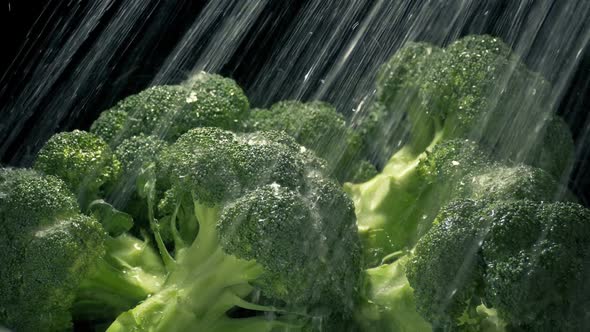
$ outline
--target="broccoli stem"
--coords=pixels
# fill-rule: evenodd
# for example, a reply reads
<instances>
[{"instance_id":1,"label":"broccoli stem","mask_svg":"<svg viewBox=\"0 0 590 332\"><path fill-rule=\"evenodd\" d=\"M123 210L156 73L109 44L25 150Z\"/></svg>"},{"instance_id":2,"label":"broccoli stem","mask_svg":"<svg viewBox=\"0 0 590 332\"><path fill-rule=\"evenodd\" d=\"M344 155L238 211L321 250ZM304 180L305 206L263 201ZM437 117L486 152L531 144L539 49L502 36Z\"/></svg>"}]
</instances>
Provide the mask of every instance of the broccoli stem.
<instances>
[{"instance_id":1,"label":"broccoli stem","mask_svg":"<svg viewBox=\"0 0 590 332\"><path fill-rule=\"evenodd\" d=\"M260 311L274 311L273 307L262 306L247 302L243 297L248 295L252 289L248 282L255 279L262 273L262 268L255 262L242 260L226 254L218 247L210 256L198 265L192 265L193 260L190 254L199 252L190 250L196 246L191 246L184 259L179 259L176 267L166 282L163 291L147 299L135 308L120 316L108 331L129 331L138 328L142 329L149 327L149 331L186 331L190 330L205 331L213 331L215 326L221 320L231 319L224 314L230 309L237 306Z\"/></svg>"},{"instance_id":2,"label":"broccoli stem","mask_svg":"<svg viewBox=\"0 0 590 332\"><path fill-rule=\"evenodd\" d=\"M106 255L98 260L88 275L81 283L77 291L76 301L73 307L74 317L81 318L89 317L96 318L114 318L120 313L131 308L160 289L164 283L164 275L159 256L148 249L149 247L144 242L129 236L122 236L108 239L106 243Z\"/></svg>"},{"instance_id":3,"label":"broccoli stem","mask_svg":"<svg viewBox=\"0 0 590 332\"><path fill-rule=\"evenodd\" d=\"M254 289L250 283L260 277L265 269L254 260L243 260L225 253L220 245L216 226L220 216L221 207L202 204L194 199L194 214L199 223L199 232L190 247L183 245L176 250L175 258L166 269L170 272L161 291L148 298L136 307L119 316L115 322L109 327L108 332L140 330L159 331L185 331L189 330L206 331L235 331L236 327L245 324L241 331L269 331L275 327L289 324L261 317L245 319L230 318L226 314L230 309L237 307L262 312L279 312L277 308L249 302L245 299ZM164 258L169 254L165 247L160 247L161 254L164 248ZM156 238L158 239L157 228L155 228ZM239 320L239 325L233 322Z\"/></svg>"},{"instance_id":4,"label":"broccoli stem","mask_svg":"<svg viewBox=\"0 0 590 332\"><path fill-rule=\"evenodd\" d=\"M345 184L344 188L353 200L358 221L358 230L365 247L365 260L368 266L376 266L388 254L401 250L412 247L415 242L420 224L413 221L421 219L421 210L427 200L432 199L418 174L417 169L421 159L446 136L445 132L436 121L433 125L434 132L429 143L420 142L416 141L405 146L393 155L381 173L369 181L359 184Z\"/></svg>"}]
</instances>

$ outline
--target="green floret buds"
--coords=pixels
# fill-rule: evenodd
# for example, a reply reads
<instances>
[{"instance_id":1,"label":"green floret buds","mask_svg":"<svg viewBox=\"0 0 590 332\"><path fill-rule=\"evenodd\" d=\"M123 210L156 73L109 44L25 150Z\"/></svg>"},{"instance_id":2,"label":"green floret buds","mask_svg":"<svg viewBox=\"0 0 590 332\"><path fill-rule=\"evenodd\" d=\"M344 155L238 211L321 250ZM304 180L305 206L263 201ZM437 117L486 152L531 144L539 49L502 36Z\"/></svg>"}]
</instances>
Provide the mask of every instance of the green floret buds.
<instances>
[{"instance_id":1,"label":"green floret buds","mask_svg":"<svg viewBox=\"0 0 590 332\"><path fill-rule=\"evenodd\" d=\"M300 330L320 330L319 322L337 317L352 317L353 300L360 274L360 251L352 202L337 184L325 177L301 147L291 137L279 132L234 133L217 128L203 127L189 130L168 148L163 150L161 157L163 168L171 187L158 204L158 219L149 210L150 224L168 276L161 289L136 307L119 316L108 331L124 331L136 329L147 329L155 331L181 331L191 328L215 331L242 321L245 330L266 331L284 327ZM236 308L251 311L252 318L231 318L225 313ZM172 241L167 246L162 235L163 228L168 228ZM147 209L155 208L155 196L147 196Z\"/></svg>"},{"instance_id":2,"label":"green floret buds","mask_svg":"<svg viewBox=\"0 0 590 332\"><path fill-rule=\"evenodd\" d=\"M493 308L508 329L544 331L555 330L577 330L589 322L582 306L590 299L590 294L583 285L588 277L588 235L590 231L590 211L576 204L558 202L550 203L525 200L492 202L467 200L450 204L439 216L433 227L418 243L408 267L407 276L415 292L417 310L436 327L451 329L471 324L465 317L472 316L481 305Z\"/></svg>"},{"instance_id":3,"label":"green floret buds","mask_svg":"<svg viewBox=\"0 0 590 332\"><path fill-rule=\"evenodd\" d=\"M353 181L362 161L362 140L360 135L350 127L342 115L338 113L334 107L327 103L317 101L306 103L295 101L283 101L275 104L268 109L253 109L246 125L248 131L260 130L264 131L273 130L282 131L293 137L297 142L307 148L312 150L320 157L327 160L330 173L341 181Z\"/></svg>"},{"instance_id":4,"label":"green floret buds","mask_svg":"<svg viewBox=\"0 0 590 332\"><path fill-rule=\"evenodd\" d=\"M188 88L188 94L186 100L187 104L177 119L175 119L178 133L181 134L193 128L200 127L209 127L213 126L229 130L235 130L239 129L248 114L249 108L249 102L242 89L234 80L217 75L201 72L191 77L184 85Z\"/></svg>"},{"instance_id":5,"label":"green floret buds","mask_svg":"<svg viewBox=\"0 0 590 332\"><path fill-rule=\"evenodd\" d=\"M89 131L100 137L112 147L115 147L123 139L122 134L126 127L129 115L123 107L119 108L115 107L115 108L102 112L96 121L94 121Z\"/></svg>"},{"instance_id":6,"label":"green floret buds","mask_svg":"<svg viewBox=\"0 0 590 332\"><path fill-rule=\"evenodd\" d=\"M104 231L99 223L93 218L79 214L79 210L74 198L63 182L52 176L45 176L31 170L21 169L0 169L0 226L0 249L2 253L0 259L0 322L21 331L52 331L70 329L72 318L70 309L74 301L77 286L86 275L96 259L103 254Z\"/></svg>"},{"instance_id":7,"label":"green floret buds","mask_svg":"<svg viewBox=\"0 0 590 332\"><path fill-rule=\"evenodd\" d=\"M99 196L105 185L114 182L120 174L120 164L108 145L98 136L84 131L75 130L71 132L59 133L50 138L38 154L34 168L46 174L57 176L67 184L71 191L77 194L79 202L83 209L87 208L88 204Z\"/></svg>"},{"instance_id":8,"label":"green floret buds","mask_svg":"<svg viewBox=\"0 0 590 332\"><path fill-rule=\"evenodd\" d=\"M240 127L249 109L249 102L241 88L233 80L213 74L199 73L181 85L170 85L154 86L126 98L118 103L112 108L102 113L100 117L92 124L91 131L101 137L113 147L117 146L124 140L141 134L159 137L166 141L171 142L190 129L198 127L214 126L226 129L236 129Z\"/></svg>"}]
</instances>

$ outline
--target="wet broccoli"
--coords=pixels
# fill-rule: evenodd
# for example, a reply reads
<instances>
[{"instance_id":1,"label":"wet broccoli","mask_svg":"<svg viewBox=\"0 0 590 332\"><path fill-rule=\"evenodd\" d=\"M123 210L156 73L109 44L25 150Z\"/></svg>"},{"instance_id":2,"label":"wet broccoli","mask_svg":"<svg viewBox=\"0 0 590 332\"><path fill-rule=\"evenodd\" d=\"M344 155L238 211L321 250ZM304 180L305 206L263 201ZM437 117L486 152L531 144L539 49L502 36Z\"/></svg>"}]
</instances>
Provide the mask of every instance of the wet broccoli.
<instances>
[{"instance_id":1,"label":"wet broccoli","mask_svg":"<svg viewBox=\"0 0 590 332\"><path fill-rule=\"evenodd\" d=\"M78 130L70 132L59 133L51 137L39 152L35 161L34 168L46 174L57 176L65 182L72 192L76 193L81 207L86 210L90 202L100 197L106 185L112 184L119 176L120 164L110 148L101 138L91 133Z\"/></svg>"},{"instance_id":2,"label":"wet broccoli","mask_svg":"<svg viewBox=\"0 0 590 332\"><path fill-rule=\"evenodd\" d=\"M489 164L491 158L478 144L469 140L451 140L439 144L410 166L406 165L406 159L401 154L397 154L383 171L367 182L354 185L346 184L345 188L354 200L361 238L364 244L365 262L368 266L377 266L386 255L401 250L412 248L421 234L428 229L439 208L461 193L460 184L464 177L478 172Z\"/></svg>"},{"instance_id":3,"label":"wet broccoli","mask_svg":"<svg viewBox=\"0 0 590 332\"><path fill-rule=\"evenodd\" d=\"M279 132L239 134L215 128L196 128L187 132L162 153L163 172L168 175L171 188L159 205L168 215L174 246L169 252L158 231L161 226L151 213L151 221L161 254L169 275L162 289L134 308L118 317L107 331L127 331L137 329L160 331L181 331L192 328L214 331L239 324L244 331L269 331L274 328L287 327L294 329L318 329L317 323L332 318L350 316L360 271L360 259L353 204L338 185L321 173L293 139ZM225 313L235 307L253 311L250 318L231 318ZM154 195L148 196L150 209L155 206ZM251 296L260 293L260 301Z\"/></svg>"},{"instance_id":4,"label":"wet broccoli","mask_svg":"<svg viewBox=\"0 0 590 332\"><path fill-rule=\"evenodd\" d=\"M325 102L315 101L306 103L297 101L282 101L273 105L268 109L253 109L246 123L246 131L269 130L283 131L294 138L301 145L312 150L320 157L327 161L330 173L341 181L361 181L367 179L366 171L371 170L369 161L363 160L362 154L363 146L360 134L351 128L343 116L337 112L333 106Z\"/></svg>"},{"instance_id":5,"label":"wet broccoli","mask_svg":"<svg viewBox=\"0 0 590 332\"><path fill-rule=\"evenodd\" d=\"M82 214L74 196L63 181L51 175L44 175L29 169L0 169L0 249L3 253L0 263L3 267L0 272L0 323L17 331L58 331L72 329L72 319L88 318L97 319L113 319L120 313L132 307L158 289L163 282L164 272L160 258L145 242L129 235L109 236L101 224L110 222Z\"/></svg>"},{"instance_id":6,"label":"wet broccoli","mask_svg":"<svg viewBox=\"0 0 590 332\"><path fill-rule=\"evenodd\" d=\"M590 293L585 285L590 272L588 242L590 230L590 211L575 203L517 200L492 202L467 200L451 204L441 214L432 229L418 242L413 257L408 265L407 277L415 291L417 310L436 327L459 330L471 324L467 318L480 305L495 309L497 315L509 330L579 330L588 324L587 304L590 299Z\"/></svg>"},{"instance_id":7,"label":"wet broccoli","mask_svg":"<svg viewBox=\"0 0 590 332\"><path fill-rule=\"evenodd\" d=\"M90 131L100 136L113 147L117 146L125 139L142 134L155 136L171 142L190 129L205 126L214 126L226 129L236 129L240 127L249 109L249 102L241 88L231 79L214 74L210 74L202 72L192 77L182 85L172 85L154 86L126 98L118 103L112 108L103 112L93 124Z\"/></svg>"}]
</instances>

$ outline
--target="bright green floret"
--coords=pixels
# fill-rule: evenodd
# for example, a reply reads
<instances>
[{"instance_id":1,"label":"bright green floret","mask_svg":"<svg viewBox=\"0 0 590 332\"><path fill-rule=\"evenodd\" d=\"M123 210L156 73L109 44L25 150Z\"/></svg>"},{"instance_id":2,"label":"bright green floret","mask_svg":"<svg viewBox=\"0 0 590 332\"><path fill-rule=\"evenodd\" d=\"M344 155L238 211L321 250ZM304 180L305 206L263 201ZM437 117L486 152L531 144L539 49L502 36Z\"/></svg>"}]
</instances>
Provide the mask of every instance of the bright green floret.
<instances>
[{"instance_id":1,"label":"bright green floret","mask_svg":"<svg viewBox=\"0 0 590 332\"><path fill-rule=\"evenodd\" d=\"M99 118L92 124L91 131L99 135L114 147L125 139L140 134L164 136L168 135L167 130L168 126L173 122L176 115L181 109L186 102L186 98L188 94L187 90L179 86L171 85L166 85L162 86L154 86L126 98L119 102L112 108L103 112Z\"/></svg>"},{"instance_id":2,"label":"bright green floret","mask_svg":"<svg viewBox=\"0 0 590 332\"><path fill-rule=\"evenodd\" d=\"M175 120L176 131L181 134L193 128L202 127L217 127L229 130L236 130L242 127L245 120L248 115L249 107L249 102L242 89L234 80L215 74L211 74L204 72L200 72L190 78L183 86L188 89L187 104Z\"/></svg>"},{"instance_id":3,"label":"bright green floret","mask_svg":"<svg viewBox=\"0 0 590 332\"><path fill-rule=\"evenodd\" d=\"M112 320L121 312L127 310L159 289L165 277L161 259L146 242L125 234L115 237L108 236L101 224L108 224L109 220L99 219L81 214L76 200L62 180L50 175L43 175L33 170L21 169L0 169L0 225L0 249L3 254L0 261L0 324L21 331L59 331L72 329L72 319Z\"/></svg>"},{"instance_id":4,"label":"bright green floret","mask_svg":"<svg viewBox=\"0 0 590 332\"><path fill-rule=\"evenodd\" d=\"M0 267L0 324L13 328L17 331L54 331L70 329L72 318L70 309L74 301L77 286L87 274L94 261L103 254L104 232L100 224L93 218L81 215L75 199L62 181L55 177L41 175L33 170L0 169L0 246Z\"/></svg>"},{"instance_id":5,"label":"bright green floret","mask_svg":"<svg viewBox=\"0 0 590 332\"><path fill-rule=\"evenodd\" d=\"M408 267L407 276L414 290L418 310L434 327L444 330L465 330L472 322L473 313L483 305L493 310L507 330L544 331L571 331L583 329L589 323L587 303L590 299L590 292L585 284L590 272L589 257L590 212L579 204L558 202L552 203L528 200L500 201L496 202L464 200L451 204L440 214L431 230L418 243Z\"/></svg>"},{"instance_id":6,"label":"bright green floret","mask_svg":"<svg viewBox=\"0 0 590 332\"><path fill-rule=\"evenodd\" d=\"M119 316L108 331L184 331L188 329L215 331L225 331L239 325L243 331L269 331L288 327L294 330L319 330L322 322L337 317L350 317L360 271L360 259L353 204L337 184L329 180L295 141L287 135L276 132L237 134L217 128L197 128L189 131L163 152L161 159L172 186L158 206L173 236L173 251L166 247L158 230L163 226L152 216L151 222L168 275L162 288L135 308ZM248 318L235 318L227 314L237 308L251 312ZM148 206L153 209L155 196L148 196Z\"/></svg>"},{"instance_id":7,"label":"bright green floret","mask_svg":"<svg viewBox=\"0 0 590 332\"><path fill-rule=\"evenodd\" d=\"M120 164L108 145L99 137L91 133L78 130L56 134L50 138L39 152L35 161L34 168L46 174L57 176L67 184L70 190L76 194L81 207L85 210L91 201L98 198L106 185L111 183L118 178L120 170Z\"/></svg>"},{"instance_id":8,"label":"bright green floret","mask_svg":"<svg viewBox=\"0 0 590 332\"><path fill-rule=\"evenodd\" d=\"M124 140L141 134L158 136L166 141L171 142L190 129L198 127L213 126L228 129L236 129L241 127L249 109L249 103L242 89L231 79L214 74L210 74L202 72L192 77L182 85L172 85L154 86L126 98L118 103L112 108L103 112L99 118L92 124L91 131L100 136L112 146L116 147Z\"/></svg>"},{"instance_id":9,"label":"bright green floret","mask_svg":"<svg viewBox=\"0 0 590 332\"><path fill-rule=\"evenodd\" d=\"M90 131L100 137L113 148L119 144L123 138L122 136L127 124L129 116L126 110L122 107L115 107L105 111L103 111L100 115L93 123L91 126Z\"/></svg>"},{"instance_id":10,"label":"bright green floret","mask_svg":"<svg viewBox=\"0 0 590 332\"><path fill-rule=\"evenodd\" d=\"M307 148L312 150L320 157L327 161L330 173L341 181L351 181L362 178L356 176L359 168L362 168L362 142L361 137L358 133L351 129L342 115L338 113L334 107L328 103L317 101L306 103L295 101L284 101L274 104L268 109L253 109L246 125L248 131L265 130L263 131L274 130L283 131L294 138L300 144Z\"/></svg>"}]
</instances>

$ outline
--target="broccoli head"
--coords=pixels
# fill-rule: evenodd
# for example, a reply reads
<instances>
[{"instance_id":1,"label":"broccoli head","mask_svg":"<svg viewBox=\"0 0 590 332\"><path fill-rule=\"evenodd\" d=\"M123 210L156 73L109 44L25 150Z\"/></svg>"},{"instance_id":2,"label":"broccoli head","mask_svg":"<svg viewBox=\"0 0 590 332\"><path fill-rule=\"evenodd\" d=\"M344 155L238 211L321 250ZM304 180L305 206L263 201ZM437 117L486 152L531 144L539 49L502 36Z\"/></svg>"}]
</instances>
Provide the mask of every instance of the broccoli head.
<instances>
[{"instance_id":1,"label":"broccoli head","mask_svg":"<svg viewBox=\"0 0 590 332\"><path fill-rule=\"evenodd\" d=\"M146 242L125 234L114 237L108 236L101 224L109 222L81 214L76 199L63 181L51 175L44 175L33 170L23 169L0 169L0 249L3 254L0 258L0 263L3 267L0 271L0 323L17 331L58 331L71 329L73 319L112 320L120 313L131 308L157 290L163 284L164 272L161 259Z\"/></svg>"},{"instance_id":2,"label":"broccoli head","mask_svg":"<svg viewBox=\"0 0 590 332\"><path fill-rule=\"evenodd\" d=\"M485 306L494 310L497 316L509 330L532 330L536 331L565 330L579 330L588 324L587 306L590 296L585 280L589 277L589 256L590 211L575 203L549 202L526 200L490 201L484 200L460 200L447 206L439 216L433 227L417 244L413 257L408 265L407 277L415 291L417 309L434 327L459 330L468 328L478 307Z\"/></svg>"},{"instance_id":3,"label":"broccoli head","mask_svg":"<svg viewBox=\"0 0 590 332\"><path fill-rule=\"evenodd\" d=\"M120 171L120 164L108 145L99 137L91 133L78 130L55 134L50 138L39 152L35 161L34 168L46 174L57 176L66 183L71 191L77 194L80 205L85 210L91 201L99 197L104 187L117 179Z\"/></svg>"},{"instance_id":4,"label":"broccoli head","mask_svg":"<svg viewBox=\"0 0 590 332\"><path fill-rule=\"evenodd\" d=\"M163 86L153 86L138 93L130 96L117 103L114 107L101 113L100 117L95 121L91 127L91 132L99 135L114 147L127 138L141 134L166 136L167 127L173 120L176 114L186 102L187 92L184 88L174 85L165 85Z\"/></svg>"},{"instance_id":5,"label":"broccoli head","mask_svg":"<svg viewBox=\"0 0 590 332\"><path fill-rule=\"evenodd\" d=\"M432 147L436 142L452 138L469 138L485 145L496 153L500 159L510 159L540 167L555 175L560 175L569 168L573 149L570 133L559 118L553 117L550 113L549 94L550 86L541 76L528 70L508 46L498 38L485 35L463 37L443 49L424 43L409 43L403 47L378 71L377 82L376 107L372 107L366 118L398 118L394 114L402 113L409 124L410 137L400 152L406 154L410 151L416 156ZM388 120L380 120L377 124L388 125ZM386 131L381 131L383 137L392 136ZM373 132L379 129L379 125L373 125Z\"/></svg>"},{"instance_id":6,"label":"broccoli head","mask_svg":"<svg viewBox=\"0 0 590 332\"><path fill-rule=\"evenodd\" d=\"M2 254L0 258L0 323L19 331L52 331L69 329L72 325L71 307L75 299L77 286L88 273L94 262L104 253L104 231L99 223L93 218L80 214L76 200L62 181L52 175L42 175L32 170L22 169L0 169L0 250Z\"/></svg>"},{"instance_id":7,"label":"broccoli head","mask_svg":"<svg viewBox=\"0 0 590 332\"><path fill-rule=\"evenodd\" d=\"M355 131L351 129L342 115L338 113L334 107L327 103L318 101L306 103L295 101L282 101L273 105L268 109L253 109L246 125L246 131L264 130L262 131L274 130L283 131L294 138L300 144L314 151L320 157L326 160L331 174L341 181L354 181L357 174L361 175L358 170L364 168L362 157L362 143L361 136Z\"/></svg>"},{"instance_id":8,"label":"broccoli head","mask_svg":"<svg viewBox=\"0 0 590 332\"><path fill-rule=\"evenodd\" d=\"M167 226L161 225L153 212L149 212L153 229L168 275L162 288L136 307L120 315L107 331L127 331L139 329L158 331L183 331L187 329L218 331L237 326L243 331L268 331L281 327L299 330L318 330L322 321L333 321L335 317L350 317L360 272L360 251L352 202L336 183L329 179L315 160L288 135L278 132L261 132L237 134L217 128L202 127L190 130L162 153L163 173L167 175L171 187L159 204L159 210L167 219ZM172 251L165 245L159 230L168 226L174 242ZM250 312L247 318L236 318L226 314L237 308ZM148 195L148 208L154 209L156 196Z\"/></svg>"},{"instance_id":9,"label":"broccoli head","mask_svg":"<svg viewBox=\"0 0 590 332\"><path fill-rule=\"evenodd\" d=\"M387 137L387 132L380 129L379 125L388 125L387 118L394 118L408 125L409 134L400 148L390 156L380 173L364 183L344 185L355 203L361 234L365 240L365 251L369 253L368 265L374 265L387 254L405 248L412 248L416 239L428 229L439 208L454 198L467 198L479 191L476 183L489 179L497 185L491 190L499 196L510 193L500 191L509 188L515 196L533 194L554 200L567 196L551 177L561 177L570 170L573 152L571 135L563 120L548 113L551 108L548 102L549 86L540 76L529 71L508 46L498 38L485 36L466 36L441 49L425 43L409 43L403 47L379 70L374 106L369 108L367 126L359 125L367 137L374 135ZM532 187L517 189L518 169L511 169L519 165L531 165L535 170L522 170L526 174L534 173L533 178L525 179ZM541 182L544 187L535 189Z\"/></svg>"},{"instance_id":10,"label":"broccoli head","mask_svg":"<svg viewBox=\"0 0 590 332\"><path fill-rule=\"evenodd\" d=\"M236 129L240 127L249 109L249 103L241 88L231 79L214 74L210 74L202 72L192 77L182 85L172 85L154 86L126 98L110 109L103 112L91 127L91 132L100 136L113 147L118 146L123 140L142 134L155 136L171 142L190 129L197 127L212 126L228 129Z\"/></svg>"}]
</instances>

